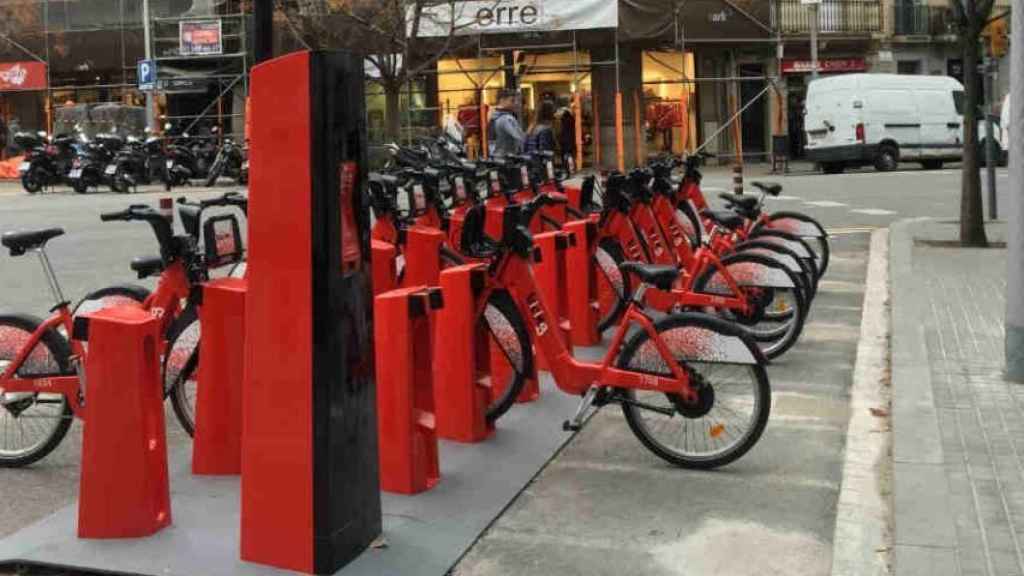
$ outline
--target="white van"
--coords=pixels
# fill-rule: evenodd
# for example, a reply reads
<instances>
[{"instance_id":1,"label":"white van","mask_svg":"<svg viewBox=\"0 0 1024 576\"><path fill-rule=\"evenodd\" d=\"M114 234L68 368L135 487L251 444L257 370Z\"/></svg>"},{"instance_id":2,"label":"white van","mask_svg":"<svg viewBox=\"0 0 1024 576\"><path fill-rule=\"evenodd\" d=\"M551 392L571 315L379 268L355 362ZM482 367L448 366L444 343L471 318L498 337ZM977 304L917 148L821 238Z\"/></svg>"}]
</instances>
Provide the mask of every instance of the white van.
<instances>
[{"instance_id":1,"label":"white van","mask_svg":"<svg viewBox=\"0 0 1024 576\"><path fill-rule=\"evenodd\" d=\"M962 115L965 97L963 85L954 78L943 76L876 74L849 74L815 80L809 85L805 110L806 150L808 159L820 164L826 173L841 173L846 167L872 165L881 171L895 169L901 161L919 162L926 168L940 168L944 162L960 160L962 156Z\"/></svg>"}]
</instances>

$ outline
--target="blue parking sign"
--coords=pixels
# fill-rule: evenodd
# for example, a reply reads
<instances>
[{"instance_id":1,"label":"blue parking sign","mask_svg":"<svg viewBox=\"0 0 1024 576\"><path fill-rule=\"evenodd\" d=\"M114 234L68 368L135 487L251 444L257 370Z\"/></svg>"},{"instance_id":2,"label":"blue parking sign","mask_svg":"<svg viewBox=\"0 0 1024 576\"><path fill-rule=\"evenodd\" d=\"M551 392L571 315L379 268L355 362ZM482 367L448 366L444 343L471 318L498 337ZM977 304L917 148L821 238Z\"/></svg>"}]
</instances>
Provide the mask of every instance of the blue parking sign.
<instances>
[{"instance_id":1,"label":"blue parking sign","mask_svg":"<svg viewBox=\"0 0 1024 576\"><path fill-rule=\"evenodd\" d=\"M142 60L138 62L138 85L140 90L151 90L155 89L156 81L156 63L152 60Z\"/></svg>"}]
</instances>

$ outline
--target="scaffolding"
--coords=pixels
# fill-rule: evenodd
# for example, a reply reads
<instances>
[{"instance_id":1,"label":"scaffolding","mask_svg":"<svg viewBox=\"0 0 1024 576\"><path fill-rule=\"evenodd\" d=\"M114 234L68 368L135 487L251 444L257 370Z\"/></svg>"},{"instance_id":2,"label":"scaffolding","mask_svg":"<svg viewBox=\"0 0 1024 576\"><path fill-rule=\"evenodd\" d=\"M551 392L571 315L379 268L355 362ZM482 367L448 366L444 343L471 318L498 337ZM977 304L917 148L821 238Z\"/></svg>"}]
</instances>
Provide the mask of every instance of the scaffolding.
<instances>
[{"instance_id":1,"label":"scaffolding","mask_svg":"<svg viewBox=\"0 0 1024 576\"><path fill-rule=\"evenodd\" d=\"M248 20L252 15L245 12L247 3L240 0L229 0L220 4L220 12L208 15L183 15L151 18L151 53L157 67L158 91L167 96L177 94L199 94L198 113L169 113L170 105L166 102L164 112L160 114L161 124L166 122L179 124L177 132L194 134L198 137L208 137L220 140L229 136L239 141L244 141L245 102L249 92L250 45ZM217 22L220 50L207 54L182 54L182 28L191 24L196 25ZM216 134L196 133L197 129L212 126L218 127Z\"/></svg>"},{"instance_id":2,"label":"scaffolding","mask_svg":"<svg viewBox=\"0 0 1024 576\"><path fill-rule=\"evenodd\" d=\"M67 105L87 104L91 106L140 105L145 98L138 88L136 66L145 56L143 3L138 0L36 0L30 7L30 23L10 35L0 34L0 45L8 51L46 64L47 80L43 96L41 128L54 131L56 110ZM241 117L244 111L233 110L226 113L223 98L237 85L245 95L248 91L248 47L246 15L242 11L246 4L243 0L229 0L219 5L222 13L205 16L185 16L181 14L191 2L181 0L148 0L152 27L151 54L168 69L181 68L184 73L174 75L177 82L204 81L216 83L216 94L199 114L167 118L188 121L193 125L203 118L214 118L221 127L227 119ZM199 57L182 57L171 52L179 41L178 27L182 21L220 19L224 26L224 54ZM98 68L95 62L104 62Z\"/></svg>"}]
</instances>

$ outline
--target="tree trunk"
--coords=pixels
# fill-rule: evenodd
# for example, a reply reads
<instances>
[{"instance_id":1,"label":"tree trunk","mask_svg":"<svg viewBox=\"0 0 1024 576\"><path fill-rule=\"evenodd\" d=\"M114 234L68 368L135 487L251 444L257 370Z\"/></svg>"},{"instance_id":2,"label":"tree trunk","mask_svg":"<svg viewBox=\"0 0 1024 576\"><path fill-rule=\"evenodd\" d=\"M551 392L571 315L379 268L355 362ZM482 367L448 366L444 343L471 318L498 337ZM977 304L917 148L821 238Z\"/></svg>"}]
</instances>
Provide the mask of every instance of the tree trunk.
<instances>
[{"instance_id":1,"label":"tree trunk","mask_svg":"<svg viewBox=\"0 0 1024 576\"><path fill-rule=\"evenodd\" d=\"M960 241L963 246L987 247L988 243L984 226L983 206L978 158L977 112L980 100L978 85L979 44L980 26L976 17L972 19L962 40L963 44L963 60L964 82L966 90L965 107L963 117L963 130L964 136L963 149L962 186L960 216ZM968 2L969 15L974 11L974 2Z\"/></svg>"},{"instance_id":2,"label":"tree trunk","mask_svg":"<svg viewBox=\"0 0 1024 576\"><path fill-rule=\"evenodd\" d=\"M385 95L385 135L387 142L401 142L401 117L400 100L401 84L391 84L389 83L384 85Z\"/></svg>"}]
</instances>

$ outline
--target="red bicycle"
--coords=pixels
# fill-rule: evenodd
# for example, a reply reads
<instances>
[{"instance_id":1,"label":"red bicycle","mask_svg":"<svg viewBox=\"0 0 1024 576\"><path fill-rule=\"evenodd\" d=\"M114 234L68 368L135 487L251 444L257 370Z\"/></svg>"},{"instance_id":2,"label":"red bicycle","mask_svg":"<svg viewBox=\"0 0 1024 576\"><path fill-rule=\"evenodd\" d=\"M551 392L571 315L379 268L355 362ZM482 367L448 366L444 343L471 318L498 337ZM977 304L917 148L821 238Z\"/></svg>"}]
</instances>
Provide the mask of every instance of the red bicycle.
<instances>
[{"instance_id":1,"label":"red bicycle","mask_svg":"<svg viewBox=\"0 0 1024 576\"><path fill-rule=\"evenodd\" d=\"M70 337L73 333L73 315L44 249L49 240L65 234L62 228L41 230L5 233L0 241L16 258L30 252L37 253L56 303L50 317L44 319L22 314L0 315L0 421L0 467L16 467L31 464L52 451L66 435L72 416L80 414L86 393L82 371L87 350L85 344ZM142 276L161 271L161 278L155 291L140 304L130 299L135 305L143 306L159 319L161 332L167 334L171 326L183 317L181 310L188 301L190 287L205 276L209 253L205 260L196 248L190 236L173 236L170 220L157 211L147 206L133 205L128 210L100 215L103 221L145 221L151 226L160 243L161 255L159 260L135 260L132 267Z\"/></svg>"},{"instance_id":2,"label":"red bicycle","mask_svg":"<svg viewBox=\"0 0 1024 576\"><path fill-rule=\"evenodd\" d=\"M641 282L630 300L603 360L594 363L577 360L556 330L559 320L553 316L529 269L534 244L527 225L537 210L558 201L542 194L527 204L509 206L504 213L503 239L497 244L484 235L483 210L471 211L464 226L465 247L471 257L488 261L488 278L483 292L507 294L533 335L538 350L545 355L558 388L583 398L574 416L563 425L568 429L580 429L590 412L608 404L619 404L632 431L649 450L674 465L690 468L714 468L736 460L756 444L767 422L771 401L764 356L741 328L715 317L697 313L664 314L644 307L645 292L650 288L670 291L679 274L678 268L629 262L621 267Z\"/></svg>"}]
</instances>

